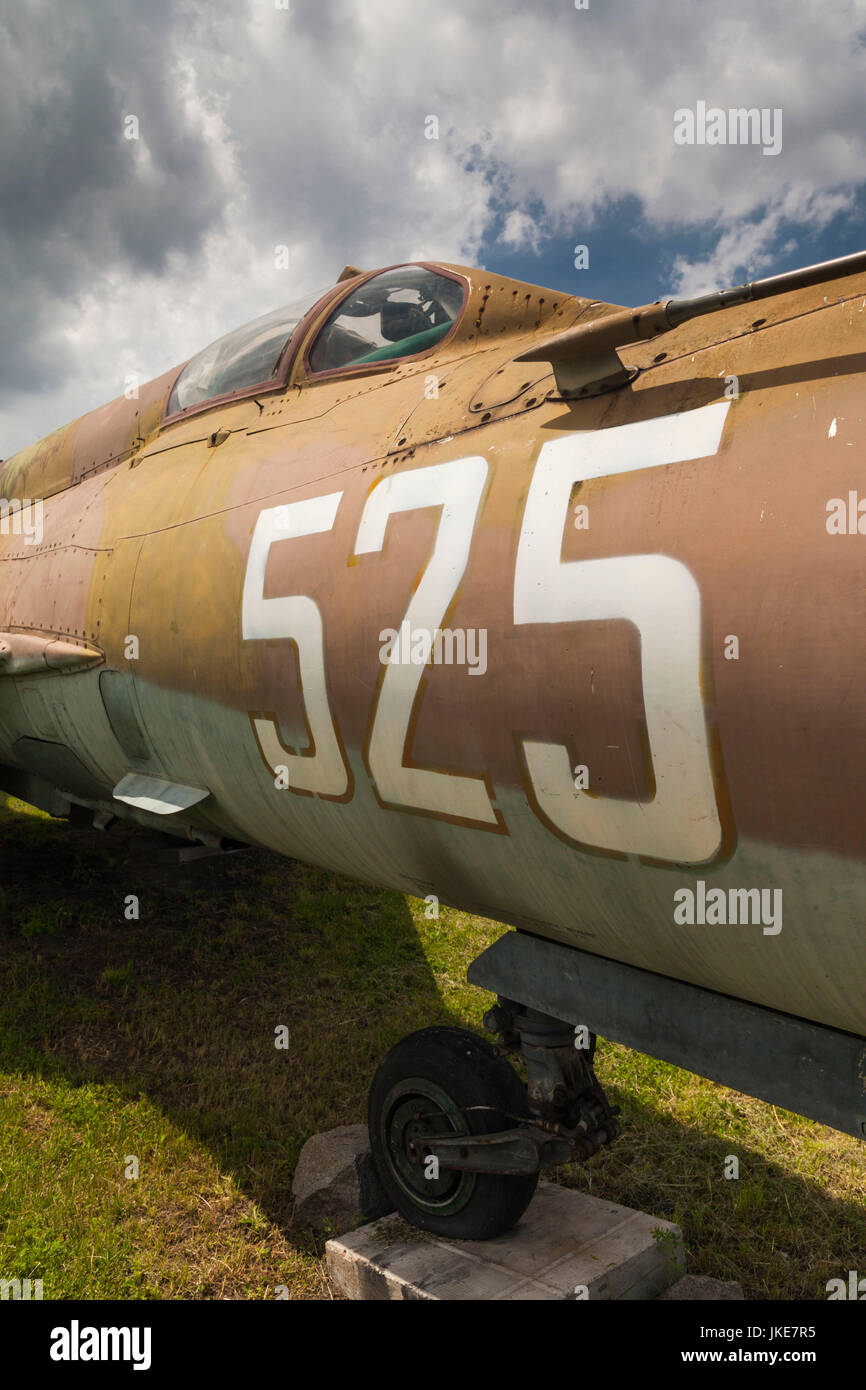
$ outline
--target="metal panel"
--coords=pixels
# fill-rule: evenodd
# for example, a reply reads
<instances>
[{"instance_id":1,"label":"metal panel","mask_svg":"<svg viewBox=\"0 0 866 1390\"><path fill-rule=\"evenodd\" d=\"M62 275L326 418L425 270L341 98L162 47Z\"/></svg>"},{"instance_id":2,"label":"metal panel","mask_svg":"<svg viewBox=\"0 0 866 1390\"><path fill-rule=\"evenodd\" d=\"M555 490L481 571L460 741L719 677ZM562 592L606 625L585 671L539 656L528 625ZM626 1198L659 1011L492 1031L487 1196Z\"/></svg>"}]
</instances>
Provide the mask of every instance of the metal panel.
<instances>
[{"instance_id":1,"label":"metal panel","mask_svg":"<svg viewBox=\"0 0 866 1390\"><path fill-rule=\"evenodd\" d=\"M585 1024L591 1031L861 1138L866 1137L866 1038L855 1036L516 931L500 938L468 967L469 982L574 1024Z\"/></svg>"}]
</instances>

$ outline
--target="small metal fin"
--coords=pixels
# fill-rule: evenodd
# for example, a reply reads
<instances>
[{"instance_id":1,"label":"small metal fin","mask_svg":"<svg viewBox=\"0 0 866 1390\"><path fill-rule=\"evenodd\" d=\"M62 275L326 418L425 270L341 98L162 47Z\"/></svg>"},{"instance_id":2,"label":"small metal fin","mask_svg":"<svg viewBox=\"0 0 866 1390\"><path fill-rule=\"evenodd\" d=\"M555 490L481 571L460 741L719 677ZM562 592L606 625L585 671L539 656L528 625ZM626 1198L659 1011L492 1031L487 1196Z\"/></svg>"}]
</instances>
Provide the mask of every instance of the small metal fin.
<instances>
[{"instance_id":1,"label":"small metal fin","mask_svg":"<svg viewBox=\"0 0 866 1390\"><path fill-rule=\"evenodd\" d=\"M338 277L336 283L338 284L366 273L356 267L347 264Z\"/></svg>"},{"instance_id":2,"label":"small metal fin","mask_svg":"<svg viewBox=\"0 0 866 1390\"><path fill-rule=\"evenodd\" d=\"M210 796L209 790L176 784L162 779L135 773L126 775L113 790L113 798L138 809L159 815L170 815L190 808Z\"/></svg>"}]
</instances>

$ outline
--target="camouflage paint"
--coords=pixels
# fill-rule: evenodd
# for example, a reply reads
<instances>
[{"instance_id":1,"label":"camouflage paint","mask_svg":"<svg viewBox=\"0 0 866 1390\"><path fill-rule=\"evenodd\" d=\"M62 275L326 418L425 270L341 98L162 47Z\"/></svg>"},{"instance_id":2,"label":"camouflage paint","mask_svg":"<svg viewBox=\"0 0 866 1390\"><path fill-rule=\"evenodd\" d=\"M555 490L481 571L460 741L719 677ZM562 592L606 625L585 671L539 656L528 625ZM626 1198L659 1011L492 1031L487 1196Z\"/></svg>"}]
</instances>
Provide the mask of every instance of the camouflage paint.
<instances>
[{"instance_id":1,"label":"camouflage paint","mask_svg":"<svg viewBox=\"0 0 866 1390\"><path fill-rule=\"evenodd\" d=\"M552 369L513 359L547 336L612 309L458 266L471 287L464 317L449 342L414 360L306 380L303 354L334 300L304 321L284 386L269 395L230 401L158 427L174 373L52 435L2 466L0 497L46 497L43 544L0 534L0 631L59 637L103 650L106 668L128 674L128 702L144 738L136 756L119 742L100 694L100 669L0 679L0 765L37 772L52 755L21 738L71 749L100 794L55 782L69 800L127 815L112 790L131 771L210 792L188 812L136 820L186 834L244 839L355 877L442 900L577 947L855 1033L866 1033L864 758L863 536L827 533L827 502L866 485L861 452L866 330L866 274L786 294L761 305L730 308L620 353L640 374L625 388L574 403L557 396ZM474 678L465 666L426 665L416 691L379 660L380 632L399 626L436 580L441 627L487 630L487 672ZM784 927L677 925L673 893L700 880L710 887L783 890ZM243 598L259 516L294 504L293 531L266 547L261 592L247 591L250 631L297 620L303 635L244 636ZM590 794L566 785L561 770L589 767ZM274 786L274 747L294 770L287 790ZM724 657L728 637L739 638L739 660ZM575 526L575 506L587 507L588 529ZM138 638L138 659L125 656L127 636ZM552 515L553 483L567 499Z\"/></svg>"}]
</instances>

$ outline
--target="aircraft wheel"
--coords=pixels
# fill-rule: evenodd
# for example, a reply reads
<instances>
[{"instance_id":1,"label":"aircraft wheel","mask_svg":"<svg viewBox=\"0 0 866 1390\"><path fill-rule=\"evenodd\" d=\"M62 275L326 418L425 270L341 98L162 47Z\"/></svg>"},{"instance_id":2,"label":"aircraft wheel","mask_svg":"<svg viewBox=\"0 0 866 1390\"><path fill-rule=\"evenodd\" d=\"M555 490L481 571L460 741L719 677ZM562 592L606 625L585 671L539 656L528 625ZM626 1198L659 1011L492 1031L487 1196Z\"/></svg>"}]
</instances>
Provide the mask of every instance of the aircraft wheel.
<instances>
[{"instance_id":1,"label":"aircraft wheel","mask_svg":"<svg viewBox=\"0 0 866 1390\"><path fill-rule=\"evenodd\" d=\"M487 1042L462 1029L435 1026L412 1034L391 1049L376 1072L369 1095L369 1132L372 1151L380 1176L399 1213L411 1224L434 1233L459 1239L489 1239L510 1229L521 1216L534 1194L538 1177L483 1174L443 1169L434 1177L424 1153L424 1137L451 1134L479 1135L513 1128L520 1118L529 1118L525 1090L516 1072Z\"/></svg>"}]
</instances>

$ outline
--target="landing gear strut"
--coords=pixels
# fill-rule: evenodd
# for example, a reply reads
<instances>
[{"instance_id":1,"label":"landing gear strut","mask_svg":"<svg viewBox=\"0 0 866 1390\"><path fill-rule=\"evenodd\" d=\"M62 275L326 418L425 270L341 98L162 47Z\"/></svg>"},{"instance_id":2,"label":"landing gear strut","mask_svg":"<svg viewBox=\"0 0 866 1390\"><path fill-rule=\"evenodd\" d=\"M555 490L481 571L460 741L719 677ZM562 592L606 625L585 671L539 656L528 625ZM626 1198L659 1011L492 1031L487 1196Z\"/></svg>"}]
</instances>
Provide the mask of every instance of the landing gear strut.
<instances>
[{"instance_id":1,"label":"landing gear strut","mask_svg":"<svg viewBox=\"0 0 866 1390\"><path fill-rule=\"evenodd\" d=\"M581 1039L570 1025L501 997L483 1020L488 1031L500 1034L497 1048L465 1030L442 1027L425 1029L404 1039L389 1052L376 1073L369 1096L369 1129L372 1151L383 1182L398 1211L410 1223L435 1233L461 1239L486 1239L504 1233L517 1222L534 1194L540 1170L578 1159L586 1159L616 1137L619 1125L593 1070L595 1035ZM525 1061L529 1080L526 1088L502 1054L519 1053Z\"/></svg>"}]
</instances>

